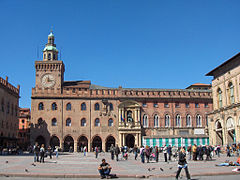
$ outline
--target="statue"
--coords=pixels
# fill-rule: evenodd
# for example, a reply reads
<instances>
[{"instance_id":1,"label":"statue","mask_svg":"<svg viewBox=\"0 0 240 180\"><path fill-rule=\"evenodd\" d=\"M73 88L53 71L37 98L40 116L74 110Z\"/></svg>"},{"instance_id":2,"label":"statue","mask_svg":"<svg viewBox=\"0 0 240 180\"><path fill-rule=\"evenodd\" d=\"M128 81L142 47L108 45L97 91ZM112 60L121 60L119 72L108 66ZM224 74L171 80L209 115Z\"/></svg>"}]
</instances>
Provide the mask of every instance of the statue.
<instances>
[{"instance_id":1,"label":"statue","mask_svg":"<svg viewBox=\"0 0 240 180\"><path fill-rule=\"evenodd\" d=\"M127 114L127 122L128 122L132 123L133 121L132 115L132 111L128 111Z\"/></svg>"}]
</instances>

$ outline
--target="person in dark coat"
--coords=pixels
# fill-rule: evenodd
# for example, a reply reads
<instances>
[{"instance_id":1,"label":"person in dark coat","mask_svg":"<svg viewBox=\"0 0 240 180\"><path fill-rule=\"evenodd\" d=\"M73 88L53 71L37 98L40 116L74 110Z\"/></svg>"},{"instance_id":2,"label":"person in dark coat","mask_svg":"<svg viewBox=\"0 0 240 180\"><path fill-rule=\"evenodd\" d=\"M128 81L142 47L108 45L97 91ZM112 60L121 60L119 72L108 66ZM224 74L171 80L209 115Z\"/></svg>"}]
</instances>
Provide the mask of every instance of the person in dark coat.
<instances>
[{"instance_id":1,"label":"person in dark coat","mask_svg":"<svg viewBox=\"0 0 240 180\"><path fill-rule=\"evenodd\" d=\"M169 161L171 161L172 152L172 148L170 144L167 148L168 158Z\"/></svg>"},{"instance_id":2,"label":"person in dark coat","mask_svg":"<svg viewBox=\"0 0 240 180\"><path fill-rule=\"evenodd\" d=\"M112 143L110 147L111 159L114 160L114 149L115 149L113 144Z\"/></svg>"},{"instance_id":3,"label":"person in dark coat","mask_svg":"<svg viewBox=\"0 0 240 180\"><path fill-rule=\"evenodd\" d=\"M119 149L118 145L116 145L115 150L116 161L120 160L118 158L118 157L120 153L120 147Z\"/></svg>"},{"instance_id":4,"label":"person in dark coat","mask_svg":"<svg viewBox=\"0 0 240 180\"><path fill-rule=\"evenodd\" d=\"M147 163L149 163L150 155L150 149L147 145L145 149L145 154L147 161Z\"/></svg>"},{"instance_id":5,"label":"person in dark coat","mask_svg":"<svg viewBox=\"0 0 240 180\"><path fill-rule=\"evenodd\" d=\"M179 153L178 169L176 176L176 178L177 180L181 172L182 168L184 168L186 173L187 179L189 180L191 179L190 174L188 170L188 165L186 159L186 155L184 147L183 149L182 147Z\"/></svg>"}]
</instances>

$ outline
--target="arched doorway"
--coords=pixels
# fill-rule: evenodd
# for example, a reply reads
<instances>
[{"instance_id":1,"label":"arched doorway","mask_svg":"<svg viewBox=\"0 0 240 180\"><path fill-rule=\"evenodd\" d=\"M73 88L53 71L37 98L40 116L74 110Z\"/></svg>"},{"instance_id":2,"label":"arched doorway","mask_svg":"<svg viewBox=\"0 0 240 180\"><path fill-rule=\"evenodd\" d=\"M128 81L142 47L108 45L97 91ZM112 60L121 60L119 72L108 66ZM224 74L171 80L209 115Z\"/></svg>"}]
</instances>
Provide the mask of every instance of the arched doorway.
<instances>
[{"instance_id":1,"label":"arched doorway","mask_svg":"<svg viewBox=\"0 0 240 180\"><path fill-rule=\"evenodd\" d=\"M60 147L60 142L58 137L56 136L52 136L50 140L50 146L53 148L57 147L56 146Z\"/></svg>"},{"instance_id":2,"label":"arched doorway","mask_svg":"<svg viewBox=\"0 0 240 180\"><path fill-rule=\"evenodd\" d=\"M35 141L36 142L37 142L40 147L43 143L46 148L46 142L44 137L40 135L40 136L37 137Z\"/></svg>"},{"instance_id":3,"label":"arched doorway","mask_svg":"<svg viewBox=\"0 0 240 180\"><path fill-rule=\"evenodd\" d=\"M92 142L92 147L94 151L95 147L98 147L99 151L102 151L102 141L100 137L99 136L95 136Z\"/></svg>"},{"instance_id":4,"label":"arched doorway","mask_svg":"<svg viewBox=\"0 0 240 180\"><path fill-rule=\"evenodd\" d=\"M130 148L133 148L135 144L135 138L132 134L128 134L125 139L125 145Z\"/></svg>"},{"instance_id":5,"label":"arched doorway","mask_svg":"<svg viewBox=\"0 0 240 180\"><path fill-rule=\"evenodd\" d=\"M219 120L215 122L217 123L215 124L216 128L216 144L219 145L223 145L223 140L222 127L221 123Z\"/></svg>"},{"instance_id":6,"label":"arched doorway","mask_svg":"<svg viewBox=\"0 0 240 180\"><path fill-rule=\"evenodd\" d=\"M106 147L105 151L108 152L109 152L111 144L113 144L115 148L115 138L112 136L108 136L106 140L105 149Z\"/></svg>"},{"instance_id":7,"label":"arched doorway","mask_svg":"<svg viewBox=\"0 0 240 180\"><path fill-rule=\"evenodd\" d=\"M85 136L81 136L78 141L78 152L83 152L83 149L85 145L88 151L88 140Z\"/></svg>"},{"instance_id":8,"label":"arched doorway","mask_svg":"<svg viewBox=\"0 0 240 180\"><path fill-rule=\"evenodd\" d=\"M64 151L67 152L73 152L74 150L74 141L72 137L71 136L67 136L64 141Z\"/></svg>"},{"instance_id":9,"label":"arched doorway","mask_svg":"<svg viewBox=\"0 0 240 180\"><path fill-rule=\"evenodd\" d=\"M235 125L234 121L232 117L229 117L227 120L226 125L227 123L226 127L227 125L227 133L228 131L227 136L227 142L228 144L232 144L235 143Z\"/></svg>"}]
</instances>

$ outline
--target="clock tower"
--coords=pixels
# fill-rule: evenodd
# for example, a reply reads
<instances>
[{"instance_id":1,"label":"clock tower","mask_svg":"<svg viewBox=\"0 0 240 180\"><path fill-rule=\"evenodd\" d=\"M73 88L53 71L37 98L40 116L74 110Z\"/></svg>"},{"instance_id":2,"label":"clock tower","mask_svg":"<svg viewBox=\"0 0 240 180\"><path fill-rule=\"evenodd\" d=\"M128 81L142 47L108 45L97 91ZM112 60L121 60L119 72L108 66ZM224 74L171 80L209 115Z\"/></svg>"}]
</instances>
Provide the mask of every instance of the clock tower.
<instances>
[{"instance_id":1,"label":"clock tower","mask_svg":"<svg viewBox=\"0 0 240 180\"><path fill-rule=\"evenodd\" d=\"M35 61L36 77L36 88L48 88L61 90L64 79L64 73L65 69L64 64L61 60L58 60L58 51L56 47L56 44L54 44L54 36L52 32L48 35L48 41L43 51L43 60L39 61Z\"/></svg>"}]
</instances>

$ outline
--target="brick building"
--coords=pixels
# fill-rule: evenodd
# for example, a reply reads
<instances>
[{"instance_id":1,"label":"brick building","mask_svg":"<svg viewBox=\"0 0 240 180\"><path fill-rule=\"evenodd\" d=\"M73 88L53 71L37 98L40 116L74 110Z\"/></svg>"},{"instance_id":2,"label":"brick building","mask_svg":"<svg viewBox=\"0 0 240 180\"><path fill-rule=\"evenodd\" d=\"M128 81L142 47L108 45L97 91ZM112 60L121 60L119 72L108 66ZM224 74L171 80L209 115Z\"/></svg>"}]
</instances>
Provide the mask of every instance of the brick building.
<instances>
[{"instance_id":1,"label":"brick building","mask_svg":"<svg viewBox=\"0 0 240 180\"><path fill-rule=\"evenodd\" d=\"M19 99L19 95L20 87L18 84L17 88L12 85L8 82L8 77L6 77L5 81L4 79L0 77L0 146L3 147L11 147L16 146L17 141L18 123L18 117Z\"/></svg>"},{"instance_id":2,"label":"brick building","mask_svg":"<svg viewBox=\"0 0 240 180\"><path fill-rule=\"evenodd\" d=\"M21 148L26 150L30 144L30 119L31 115L30 108L19 108L19 123L18 140L18 144Z\"/></svg>"},{"instance_id":3,"label":"brick building","mask_svg":"<svg viewBox=\"0 0 240 180\"><path fill-rule=\"evenodd\" d=\"M48 37L48 42L43 51L43 60L35 62L36 76L36 83L32 91L31 119L32 123L31 128L31 143L39 142L37 143L55 146L59 146L67 152L71 146L75 151L86 145L89 151L97 146L106 151L111 144L126 145L130 147L137 145L162 145L161 143L177 145L192 143L208 143L208 139L205 131L205 127L207 122L206 113L212 111L212 100L210 86L201 84L192 85L190 89L163 89L123 88L120 86L117 88L112 88L104 87L92 84L91 81L64 81L65 66L62 60L58 60L58 51L54 42L54 36L51 32ZM202 89L202 85L206 88L208 89Z\"/></svg>"}]
</instances>

